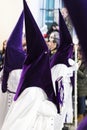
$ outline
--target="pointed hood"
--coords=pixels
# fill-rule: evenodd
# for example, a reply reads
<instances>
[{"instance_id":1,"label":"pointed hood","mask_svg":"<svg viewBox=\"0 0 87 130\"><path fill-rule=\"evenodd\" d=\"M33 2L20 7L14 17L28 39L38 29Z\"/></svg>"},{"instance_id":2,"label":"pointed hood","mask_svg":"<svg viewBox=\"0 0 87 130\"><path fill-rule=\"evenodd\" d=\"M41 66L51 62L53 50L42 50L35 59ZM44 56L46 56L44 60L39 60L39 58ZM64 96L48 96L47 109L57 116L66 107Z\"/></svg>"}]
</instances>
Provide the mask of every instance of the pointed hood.
<instances>
[{"instance_id":1,"label":"pointed hood","mask_svg":"<svg viewBox=\"0 0 87 130\"><path fill-rule=\"evenodd\" d=\"M23 65L25 57L25 54L22 47L22 38L23 22L23 12L22 12L18 21L14 29L9 38L7 42L6 52L5 53L4 66L3 77L2 86L2 90L4 93L7 89L7 81L9 76L9 72L11 72L13 70L17 69L21 69Z\"/></svg>"},{"instance_id":2,"label":"pointed hood","mask_svg":"<svg viewBox=\"0 0 87 130\"><path fill-rule=\"evenodd\" d=\"M73 24L75 28L77 35L79 39L79 43L81 44L82 48L83 51L87 62L87 0L64 0L65 4L67 8Z\"/></svg>"},{"instance_id":3,"label":"pointed hood","mask_svg":"<svg viewBox=\"0 0 87 130\"><path fill-rule=\"evenodd\" d=\"M43 89L46 93L48 97L48 99L52 101L53 102L55 102L55 96L53 88L53 86L51 78L51 74L49 60L48 48L47 47L43 37L33 17L31 13L25 0L24 1L24 5L25 21L26 38L27 44L27 57L25 61L21 77L19 85L14 99L15 101L19 96L25 89L29 87L33 87L35 86Z\"/></svg>"},{"instance_id":4,"label":"pointed hood","mask_svg":"<svg viewBox=\"0 0 87 130\"><path fill-rule=\"evenodd\" d=\"M51 61L51 68L55 65L60 64L64 64L68 65L68 58L71 58L72 57L73 49L72 39L70 33L71 32L69 32L64 20L62 15L59 9L59 20L60 34L60 46L57 50L57 51L53 57Z\"/></svg>"}]
</instances>

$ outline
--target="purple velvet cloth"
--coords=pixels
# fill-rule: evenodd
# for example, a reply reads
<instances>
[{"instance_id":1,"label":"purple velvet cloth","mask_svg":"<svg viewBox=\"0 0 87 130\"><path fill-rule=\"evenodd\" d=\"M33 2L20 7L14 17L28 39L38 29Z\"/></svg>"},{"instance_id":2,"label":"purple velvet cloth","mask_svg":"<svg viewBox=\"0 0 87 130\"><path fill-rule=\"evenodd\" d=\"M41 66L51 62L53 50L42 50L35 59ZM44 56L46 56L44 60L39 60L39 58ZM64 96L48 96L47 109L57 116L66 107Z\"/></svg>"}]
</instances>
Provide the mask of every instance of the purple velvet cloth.
<instances>
[{"instance_id":1,"label":"purple velvet cloth","mask_svg":"<svg viewBox=\"0 0 87 130\"><path fill-rule=\"evenodd\" d=\"M5 92L7 91L7 83L9 75L9 71L10 72L15 69L22 69L25 58L25 52L23 51L22 44L22 37L23 21L23 12L22 12L18 21L14 29L9 38L7 42L7 46L5 54L4 67L3 75L2 86L2 91Z\"/></svg>"},{"instance_id":2,"label":"purple velvet cloth","mask_svg":"<svg viewBox=\"0 0 87 130\"><path fill-rule=\"evenodd\" d=\"M85 117L84 118L79 124L77 128L77 130L87 130L87 116Z\"/></svg>"},{"instance_id":3,"label":"purple velvet cloth","mask_svg":"<svg viewBox=\"0 0 87 130\"><path fill-rule=\"evenodd\" d=\"M58 113L62 112L61 111L62 105L63 107L64 99L64 86L62 82L62 77L58 78L55 82L56 92L56 96L57 100L56 98L57 104Z\"/></svg>"},{"instance_id":4,"label":"purple velvet cloth","mask_svg":"<svg viewBox=\"0 0 87 130\"><path fill-rule=\"evenodd\" d=\"M68 58L71 58L73 54L73 49L72 38L70 34L70 32L69 32L64 20L62 15L59 9L59 19L60 33L60 46L57 51L54 55L52 59L51 58L51 63L50 64L51 68L55 65L60 64L64 64L69 65L68 62Z\"/></svg>"}]
</instances>

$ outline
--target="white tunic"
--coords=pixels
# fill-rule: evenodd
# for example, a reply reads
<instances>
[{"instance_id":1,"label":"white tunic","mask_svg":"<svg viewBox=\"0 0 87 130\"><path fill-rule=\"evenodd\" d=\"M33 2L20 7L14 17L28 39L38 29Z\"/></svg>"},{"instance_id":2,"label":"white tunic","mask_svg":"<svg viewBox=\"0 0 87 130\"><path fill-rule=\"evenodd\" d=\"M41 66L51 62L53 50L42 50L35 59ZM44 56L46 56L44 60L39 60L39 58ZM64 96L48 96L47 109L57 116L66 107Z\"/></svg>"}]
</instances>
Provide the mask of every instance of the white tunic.
<instances>
[{"instance_id":1,"label":"white tunic","mask_svg":"<svg viewBox=\"0 0 87 130\"><path fill-rule=\"evenodd\" d=\"M41 88L36 87L32 86L34 87L30 87L24 90L23 92L16 101L13 102L5 119L3 126L1 130L8 130L6 129L13 130L61 130L60 127L60 117L58 113L57 115L57 110L55 105L51 102L47 100L47 97L45 93Z\"/></svg>"},{"instance_id":2,"label":"white tunic","mask_svg":"<svg viewBox=\"0 0 87 130\"><path fill-rule=\"evenodd\" d=\"M2 125L5 117L11 104L13 100L14 94L8 92L4 93L2 93L1 86L2 81L0 81L0 130L1 130ZM8 89L11 91L16 92L16 91L18 84L21 72L21 69L19 69L17 70L11 71L9 75L8 82ZM0 73L0 78L2 78L2 76L3 72Z\"/></svg>"},{"instance_id":3,"label":"white tunic","mask_svg":"<svg viewBox=\"0 0 87 130\"><path fill-rule=\"evenodd\" d=\"M56 65L51 69L52 77L52 78L54 89L55 91L55 82L58 78L62 76L63 78L62 82L63 80L64 91L64 96L63 107L61 109L61 114L60 112L61 120L61 130L62 128L62 127L65 122L66 114L67 116L66 123L72 123L73 121L73 113L72 98L72 87L70 79L71 75L72 77L73 71L73 67L67 67L66 65L62 64L58 64Z\"/></svg>"}]
</instances>

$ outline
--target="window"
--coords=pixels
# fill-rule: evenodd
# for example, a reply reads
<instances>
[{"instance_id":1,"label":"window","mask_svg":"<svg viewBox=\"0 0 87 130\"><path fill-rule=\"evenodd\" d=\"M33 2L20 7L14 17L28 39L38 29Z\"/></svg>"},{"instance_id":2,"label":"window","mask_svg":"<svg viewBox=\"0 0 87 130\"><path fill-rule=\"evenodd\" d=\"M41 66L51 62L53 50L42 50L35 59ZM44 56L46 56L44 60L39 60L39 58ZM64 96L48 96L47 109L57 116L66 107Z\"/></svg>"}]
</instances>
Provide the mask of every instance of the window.
<instances>
[{"instance_id":1,"label":"window","mask_svg":"<svg viewBox=\"0 0 87 130\"><path fill-rule=\"evenodd\" d=\"M42 18L42 25L43 23L42 27L45 23L48 27L49 28L51 24L55 21L56 22L58 22L58 7L59 9L62 5L62 4L61 0L42 0L42 5L41 10L42 16L41 14Z\"/></svg>"},{"instance_id":2,"label":"window","mask_svg":"<svg viewBox=\"0 0 87 130\"><path fill-rule=\"evenodd\" d=\"M46 12L45 17L45 23L52 23L54 20L54 6L55 0L51 0L51 3L50 0L46 0L46 9L45 14Z\"/></svg>"}]
</instances>

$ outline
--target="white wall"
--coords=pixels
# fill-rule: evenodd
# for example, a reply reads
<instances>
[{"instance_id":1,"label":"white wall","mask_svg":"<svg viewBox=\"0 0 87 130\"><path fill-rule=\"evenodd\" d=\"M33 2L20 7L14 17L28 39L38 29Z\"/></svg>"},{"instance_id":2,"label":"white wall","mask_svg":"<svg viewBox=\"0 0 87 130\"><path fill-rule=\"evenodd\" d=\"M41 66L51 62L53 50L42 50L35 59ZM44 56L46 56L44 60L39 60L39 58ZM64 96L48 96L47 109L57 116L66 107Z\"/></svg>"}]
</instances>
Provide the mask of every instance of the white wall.
<instances>
[{"instance_id":1,"label":"white wall","mask_svg":"<svg viewBox=\"0 0 87 130\"><path fill-rule=\"evenodd\" d=\"M8 39L11 33L12 32L15 25L16 24L19 17L22 11L23 7L23 0L0 0L0 46L2 42L6 39ZM41 21L40 18L39 14L40 16L40 6L39 8L41 1L42 0L37 0L37 2L34 1L36 0L26 0L32 13L33 13L34 17L38 24L39 26Z\"/></svg>"},{"instance_id":2,"label":"white wall","mask_svg":"<svg viewBox=\"0 0 87 130\"><path fill-rule=\"evenodd\" d=\"M2 43L6 38L7 40L14 27L16 23L23 8L22 0L0 0L0 43Z\"/></svg>"}]
</instances>

